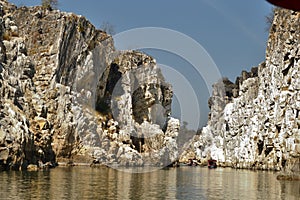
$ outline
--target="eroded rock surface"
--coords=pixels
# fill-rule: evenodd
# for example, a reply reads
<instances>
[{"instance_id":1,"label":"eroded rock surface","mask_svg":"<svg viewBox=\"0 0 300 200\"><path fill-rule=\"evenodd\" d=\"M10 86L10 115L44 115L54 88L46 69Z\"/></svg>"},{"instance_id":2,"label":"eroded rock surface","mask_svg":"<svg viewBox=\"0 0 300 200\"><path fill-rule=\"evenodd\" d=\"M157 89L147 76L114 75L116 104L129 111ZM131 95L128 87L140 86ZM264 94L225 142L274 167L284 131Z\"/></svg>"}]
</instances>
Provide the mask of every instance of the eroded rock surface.
<instances>
[{"instance_id":1,"label":"eroded rock surface","mask_svg":"<svg viewBox=\"0 0 300 200\"><path fill-rule=\"evenodd\" d=\"M144 54L132 51L120 52L114 49L112 37L97 29L83 17L72 14L39 7L17 7L2 0L0 4L0 115L0 165L2 169L25 169L29 166L51 166L58 162L98 162L104 164L131 165L138 165L151 164L164 165L177 159L177 152L176 139L179 126L179 121L169 117L172 94L171 86L165 82L160 71L153 58Z\"/></svg>"},{"instance_id":2,"label":"eroded rock surface","mask_svg":"<svg viewBox=\"0 0 300 200\"><path fill-rule=\"evenodd\" d=\"M217 86L210 101L211 107L210 120L200 135L195 137L191 147L182 156L182 160L186 160L191 157L199 160L203 163L211 157L218 160L220 165L242 168L263 169L282 170L288 173L300 174L300 79L300 13L282 9L276 9L273 23L270 32L266 54L266 61L259 65L258 68L254 68L249 72L243 72L236 82L236 86L225 84L227 98L220 98L220 93Z\"/></svg>"}]
</instances>

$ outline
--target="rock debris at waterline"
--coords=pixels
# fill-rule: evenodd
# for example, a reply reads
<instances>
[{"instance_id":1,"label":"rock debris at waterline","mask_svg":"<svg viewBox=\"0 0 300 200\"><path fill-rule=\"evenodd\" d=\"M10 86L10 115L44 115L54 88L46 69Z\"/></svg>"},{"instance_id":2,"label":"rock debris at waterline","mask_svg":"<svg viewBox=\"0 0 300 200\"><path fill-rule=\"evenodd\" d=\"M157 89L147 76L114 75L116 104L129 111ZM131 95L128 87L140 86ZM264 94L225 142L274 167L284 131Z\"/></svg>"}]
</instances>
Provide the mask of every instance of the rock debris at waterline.
<instances>
[{"instance_id":1,"label":"rock debris at waterline","mask_svg":"<svg viewBox=\"0 0 300 200\"><path fill-rule=\"evenodd\" d=\"M75 163L87 163L98 162L109 165L134 166L141 166L147 164L162 166L169 164L177 160L178 154L176 139L180 125L177 119L169 118L171 111L171 102L173 93L170 85L164 81L163 77L153 58L147 55L133 51L120 52L115 50L111 36L96 28L82 16L38 7L17 7L7 2L2 0L0 12L1 19L0 34L0 106L0 169L33 169L41 163L53 166L58 162ZM146 132L151 132L151 137L145 137L141 139ZM155 115L159 111L160 115Z\"/></svg>"},{"instance_id":2,"label":"rock debris at waterline","mask_svg":"<svg viewBox=\"0 0 300 200\"><path fill-rule=\"evenodd\" d=\"M181 160L196 159L204 163L211 157L217 160L220 165L238 168L273 170L280 170L288 174L300 175L300 63L300 12L296 12L284 9L276 9L273 23L270 30L266 53L266 60L257 67L252 68L250 72L243 71L241 76L237 78L236 83L232 83L227 79L222 80L225 86L226 95L225 99L220 99L219 88L218 84L215 85L213 95L209 100L211 111L209 117L208 125L204 127L200 135L195 137L189 149L181 156Z\"/></svg>"}]
</instances>

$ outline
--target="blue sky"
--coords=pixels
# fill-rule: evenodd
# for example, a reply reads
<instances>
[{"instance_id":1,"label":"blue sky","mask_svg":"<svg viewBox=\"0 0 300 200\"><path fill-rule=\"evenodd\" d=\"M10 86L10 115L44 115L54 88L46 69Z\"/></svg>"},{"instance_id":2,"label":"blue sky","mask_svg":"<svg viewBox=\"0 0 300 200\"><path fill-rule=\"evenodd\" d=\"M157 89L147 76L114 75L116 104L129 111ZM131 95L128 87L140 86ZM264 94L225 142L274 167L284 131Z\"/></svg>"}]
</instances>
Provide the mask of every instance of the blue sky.
<instances>
[{"instance_id":1,"label":"blue sky","mask_svg":"<svg viewBox=\"0 0 300 200\"><path fill-rule=\"evenodd\" d=\"M207 52L211 57L220 71L221 75L227 77L233 81L240 74L242 70L250 70L251 67L256 66L264 60L267 39L268 35L265 17L271 12L272 6L264 0L192 0L188 1L170 0L153 0L149 1L137 0L108 0L104 1L92 0L60 0L58 7L61 11L73 12L84 16L92 22L98 29L105 22L112 24L116 33L119 33L133 28L146 27L162 27L178 31L192 38L200 44ZM209 93L200 77L195 76L195 73L189 63L185 60L176 56L169 52L165 52L157 50L143 50L154 56L159 63L173 67L185 76L192 86L200 103L201 116L200 125L205 124L208 112L207 103ZM11 0L10 2L20 5L26 5L30 6L40 4L41 0ZM183 120L193 123L194 116L186 117ZM180 118L181 112L175 109L174 115ZM189 107L192 111L195 105L192 105ZM177 90L184 90L184 88L177 88ZM181 103L178 101L175 107ZM179 105L182 107L188 107L185 105Z\"/></svg>"}]
</instances>

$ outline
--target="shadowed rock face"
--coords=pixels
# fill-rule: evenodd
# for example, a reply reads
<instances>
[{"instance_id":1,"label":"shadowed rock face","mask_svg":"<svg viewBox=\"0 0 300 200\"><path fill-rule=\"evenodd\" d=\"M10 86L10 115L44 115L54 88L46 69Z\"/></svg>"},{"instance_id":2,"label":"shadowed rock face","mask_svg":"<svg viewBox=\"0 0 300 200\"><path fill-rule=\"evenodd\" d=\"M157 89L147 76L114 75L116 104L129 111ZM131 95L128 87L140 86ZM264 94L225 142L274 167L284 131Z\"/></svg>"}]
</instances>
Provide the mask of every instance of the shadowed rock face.
<instances>
[{"instance_id":1,"label":"shadowed rock face","mask_svg":"<svg viewBox=\"0 0 300 200\"><path fill-rule=\"evenodd\" d=\"M233 97L231 101L221 100L219 92L215 92L211 99L211 117L206 127L204 127L202 133L194 138L193 147L181 157L186 160L190 154L203 162L210 156L218 160L219 164L229 166L240 168L269 169L287 171L285 172L299 174L300 156L300 69L299 61L300 55L300 13L282 9L276 9L273 23L270 32L266 54L266 61L261 64L249 72L243 72L236 82L238 90L238 95ZM229 92L228 85L232 88L232 84L228 84L224 84L226 93ZM215 98L220 101L213 101Z\"/></svg>"},{"instance_id":2,"label":"shadowed rock face","mask_svg":"<svg viewBox=\"0 0 300 200\"><path fill-rule=\"evenodd\" d=\"M171 109L172 93L171 86L165 82L160 70L152 58L141 53L132 51L124 53L119 56L117 56L103 74L99 84L97 100L97 105L106 104L103 106L98 106L98 110L101 112L110 112L119 121L124 124L128 123L130 117L131 118L140 124L146 121L158 124L163 128L165 125L167 117L171 114ZM102 109L104 108L108 108L108 110ZM109 108L115 108L112 110Z\"/></svg>"},{"instance_id":3,"label":"shadowed rock face","mask_svg":"<svg viewBox=\"0 0 300 200\"><path fill-rule=\"evenodd\" d=\"M119 52L114 49L112 37L97 29L83 17L57 11L52 11L39 7L28 8L24 7L18 8L4 1L0 1L1 6L0 13L1 18L0 31L0 163L1 169L26 169L29 164L47 163L52 166L57 162L89 162L96 160L104 164L137 165L142 165L147 162L163 165L165 161L172 162L176 160L177 153L176 139L180 121L169 118L172 93L170 85L165 83L160 71L151 57L138 52ZM150 130L151 136L141 139Z\"/></svg>"}]
</instances>

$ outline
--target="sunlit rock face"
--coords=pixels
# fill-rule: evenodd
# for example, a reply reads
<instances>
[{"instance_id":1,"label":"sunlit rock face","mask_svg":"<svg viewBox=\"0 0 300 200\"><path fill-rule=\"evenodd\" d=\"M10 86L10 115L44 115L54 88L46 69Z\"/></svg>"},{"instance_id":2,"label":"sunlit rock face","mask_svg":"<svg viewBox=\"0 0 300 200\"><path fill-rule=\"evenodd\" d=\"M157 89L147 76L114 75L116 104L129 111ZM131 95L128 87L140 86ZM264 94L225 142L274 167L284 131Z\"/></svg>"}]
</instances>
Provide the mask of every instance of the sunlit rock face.
<instances>
[{"instance_id":1,"label":"sunlit rock face","mask_svg":"<svg viewBox=\"0 0 300 200\"><path fill-rule=\"evenodd\" d=\"M1 6L0 45L0 169L26 169L29 164L50 166L58 162L92 162L132 166L148 164L164 165L177 160L177 152L176 139L179 126L179 121L169 117L171 112L172 88L165 81L153 58L144 54L133 51L118 52L114 49L112 37L97 29L82 16L36 7L29 8L23 7L18 8L4 1L0 1Z\"/></svg>"},{"instance_id":2,"label":"sunlit rock face","mask_svg":"<svg viewBox=\"0 0 300 200\"><path fill-rule=\"evenodd\" d=\"M299 61L300 55L300 13L282 9L277 9L274 18L270 31L266 54L266 61L259 65L258 68L254 68L249 72L243 72L236 82L236 86L229 86L224 82L226 94L226 98L220 98L219 92L215 92L210 101L211 107L210 119L207 126L203 128L201 135L194 138L193 146L181 157L186 160L190 154L203 162L211 157L218 160L220 165L230 166L240 168L268 169L283 170L289 173L299 173L300 153L300 69ZM227 93L232 89L232 94L239 93L229 98ZM221 109L225 102L224 109Z\"/></svg>"}]
</instances>

